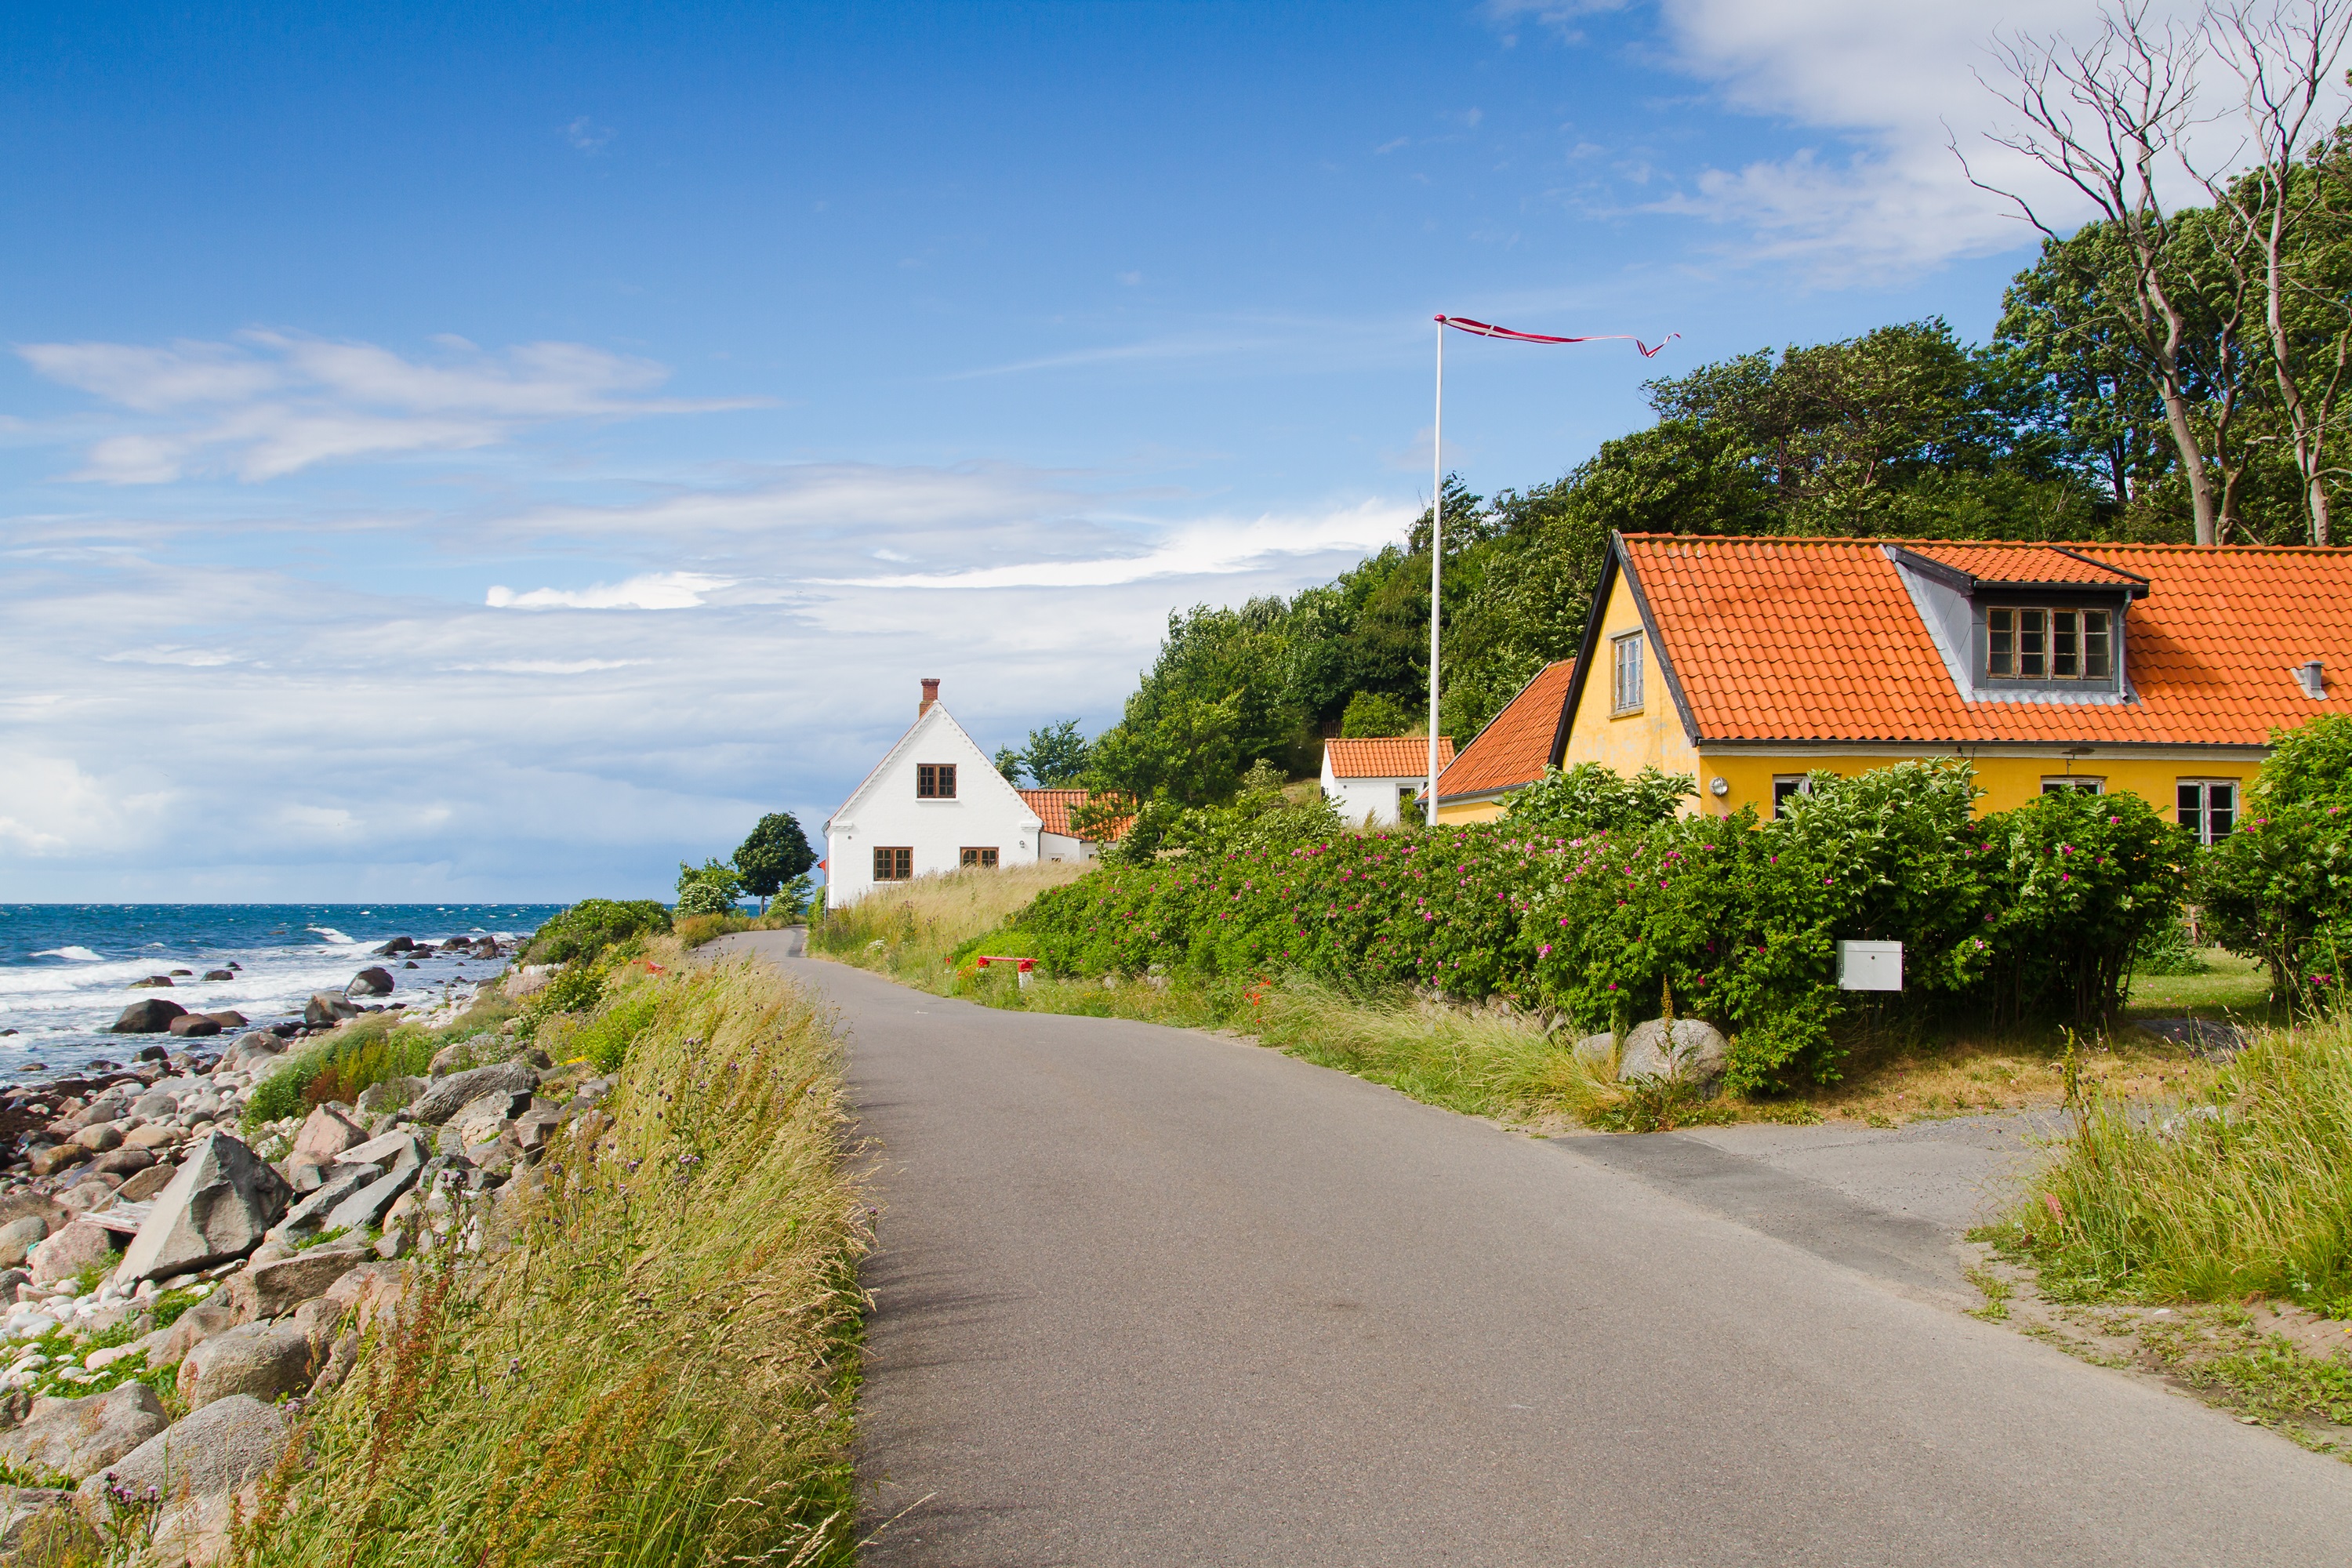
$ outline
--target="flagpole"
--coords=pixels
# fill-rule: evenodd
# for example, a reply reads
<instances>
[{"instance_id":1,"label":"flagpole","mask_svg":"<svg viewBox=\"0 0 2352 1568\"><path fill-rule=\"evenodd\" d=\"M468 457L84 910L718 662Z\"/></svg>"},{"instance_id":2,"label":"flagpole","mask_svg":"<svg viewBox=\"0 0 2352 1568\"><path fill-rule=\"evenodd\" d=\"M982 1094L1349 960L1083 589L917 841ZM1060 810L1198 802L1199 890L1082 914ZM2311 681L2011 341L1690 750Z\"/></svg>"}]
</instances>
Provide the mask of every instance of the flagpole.
<instances>
[{"instance_id":1,"label":"flagpole","mask_svg":"<svg viewBox=\"0 0 2352 1568\"><path fill-rule=\"evenodd\" d=\"M1444 353L1446 327L1444 316L1435 318L1436 342L1435 402L1433 426L1433 500L1428 721L1427 794L1424 826L1433 826L1438 819L1439 731L1439 674L1441 624L1443 469L1442 439Z\"/></svg>"}]
</instances>

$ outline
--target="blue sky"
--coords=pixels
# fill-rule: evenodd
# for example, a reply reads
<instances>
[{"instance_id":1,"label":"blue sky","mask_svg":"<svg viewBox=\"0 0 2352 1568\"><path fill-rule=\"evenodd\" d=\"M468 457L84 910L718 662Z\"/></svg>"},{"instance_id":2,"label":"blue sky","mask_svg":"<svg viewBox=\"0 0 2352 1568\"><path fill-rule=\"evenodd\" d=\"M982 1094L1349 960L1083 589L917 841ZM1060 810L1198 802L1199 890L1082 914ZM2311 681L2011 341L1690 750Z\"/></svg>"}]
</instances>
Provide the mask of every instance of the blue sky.
<instances>
[{"instance_id":1,"label":"blue sky","mask_svg":"<svg viewBox=\"0 0 2352 1568\"><path fill-rule=\"evenodd\" d=\"M553 899L665 891L679 858L727 853L763 809L793 809L812 831L912 714L918 677L942 676L950 707L987 747L1055 719L1110 722L1173 607L1295 590L1401 533L1429 485L1431 313L1444 309L1538 331L1684 334L1654 363L1620 343L1544 351L1456 339L1449 350L1446 458L1479 489L1546 481L1647 417L1639 381L1733 353L1936 313L1980 336L2024 251L2021 226L1963 182L1943 142L1994 122L1969 64L2009 8L1981 0L1895 15L1861 0L1667 0L1662 5L378 7L336 18L250 6L17 8L0 48L0 897L27 899Z\"/></svg>"}]
</instances>

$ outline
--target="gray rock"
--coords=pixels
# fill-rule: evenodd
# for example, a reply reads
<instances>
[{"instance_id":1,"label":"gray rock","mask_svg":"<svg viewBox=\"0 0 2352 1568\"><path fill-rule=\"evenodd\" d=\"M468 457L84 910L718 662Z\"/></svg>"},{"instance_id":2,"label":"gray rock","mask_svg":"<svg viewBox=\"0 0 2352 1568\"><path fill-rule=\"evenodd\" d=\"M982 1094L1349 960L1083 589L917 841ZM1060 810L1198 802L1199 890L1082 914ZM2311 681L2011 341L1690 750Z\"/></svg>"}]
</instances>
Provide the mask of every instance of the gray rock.
<instances>
[{"instance_id":1,"label":"gray rock","mask_svg":"<svg viewBox=\"0 0 2352 1568\"><path fill-rule=\"evenodd\" d=\"M184 1361L194 1349L209 1339L239 1325L240 1320L224 1294L217 1293L184 1311L166 1332L160 1350L150 1355L150 1367L168 1366Z\"/></svg>"},{"instance_id":2,"label":"gray rock","mask_svg":"<svg viewBox=\"0 0 2352 1568\"><path fill-rule=\"evenodd\" d=\"M234 1277L228 1281L229 1302L241 1317L255 1321L279 1317L304 1303L322 1296L345 1272L368 1261L372 1255L362 1247L318 1246L279 1260L256 1266Z\"/></svg>"},{"instance_id":3,"label":"gray rock","mask_svg":"<svg viewBox=\"0 0 2352 1568\"><path fill-rule=\"evenodd\" d=\"M1612 1033L1601 1033L1580 1037L1571 1047L1572 1053L1580 1063L1596 1073L1608 1074L1617 1050L1617 1040Z\"/></svg>"},{"instance_id":4,"label":"gray rock","mask_svg":"<svg viewBox=\"0 0 2352 1568\"><path fill-rule=\"evenodd\" d=\"M283 1454L288 1437L287 1419L280 1411L258 1399L240 1394L212 1402L144 1442L109 1468L119 1485L135 1490L151 1489L168 1501L225 1494L271 1468ZM87 1511L98 1511L109 1471L102 1470L83 1480L77 1502Z\"/></svg>"},{"instance_id":5,"label":"gray rock","mask_svg":"<svg viewBox=\"0 0 2352 1568\"><path fill-rule=\"evenodd\" d=\"M345 996L373 996L391 994L394 988L394 978L389 971L380 966L372 966L358 973L345 987Z\"/></svg>"},{"instance_id":6,"label":"gray rock","mask_svg":"<svg viewBox=\"0 0 2352 1568\"><path fill-rule=\"evenodd\" d=\"M327 1026L359 1016L361 1009L338 993L314 993L305 1006L303 1020L305 1025L313 1026Z\"/></svg>"},{"instance_id":7,"label":"gray rock","mask_svg":"<svg viewBox=\"0 0 2352 1568\"><path fill-rule=\"evenodd\" d=\"M154 1163L130 1175L118 1191L118 1200L122 1203L142 1203L152 1199L167 1189L179 1170L176 1164L158 1159ZM117 1158L120 1154L108 1156L109 1161Z\"/></svg>"},{"instance_id":8,"label":"gray rock","mask_svg":"<svg viewBox=\"0 0 2352 1568\"><path fill-rule=\"evenodd\" d=\"M418 1122L438 1126L481 1096L496 1090L528 1094L538 1084L538 1073L525 1063L510 1061L454 1073L441 1079L411 1108L411 1116Z\"/></svg>"},{"instance_id":9,"label":"gray rock","mask_svg":"<svg viewBox=\"0 0 2352 1568\"><path fill-rule=\"evenodd\" d=\"M265 1400L304 1391L324 1359L316 1355L310 1335L299 1325L252 1321L219 1333L197 1345L181 1363L176 1389L193 1410L240 1394Z\"/></svg>"},{"instance_id":10,"label":"gray rock","mask_svg":"<svg viewBox=\"0 0 2352 1568\"><path fill-rule=\"evenodd\" d=\"M122 1458L169 1426L169 1419L154 1391L142 1382L129 1382L106 1392L79 1399L36 1397L25 1423L0 1437L0 1458L20 1471L65 1477L77 1482Z\"/></svg>"},{"instance_id":11,"label":"gray rock","mask_svg":"<svg viewBox=\"0 0 2352 1568\"><path fill-rule=\"evenodd\" d=\"M474 1043L470 1038L455 1042L443 1047L435 1053L428 1066L428 1077L436 1079L456 1072L466 1070L477 1065Z\"/></svg>"},{"instance_id":12,"label":"gray rock","mask_svg":"<svg viewBox=\"0 0 2352 1568\"><path fill-rule=\"evenodd\" d=\"M133 1004L122 1010L110 1032L152 1034L167 1032L173 1020L185 1015L186 1009L169 1000L151 997Z\"/></svg>"},{"instance_id":13,"label":"gray rock","mask_svg":"<svg viewBox=\"0 0 2352 1568\"><path fill-rule=\"evenodd\" d=\"M378 1225L390 1205L415 1184L424 1166L421 1163L403 1166L372 1182L347 1197L330 1213L325 1228L356 1232Z\"/></svg>"},{"instance_id":14,"label":"gray rock","mask_svg":"<svg viewBox=\"0 0 2352 1568\"><path fill-rule=\"evenodd\" d=\"M369 1140L366 1131L331 1105L322 1104L313 1109L297 1134L293 1148L294 1155L306 1155L322 1164L330 1164L344 1152Z\"/></svg>"},{"instance_id":15,"label":"gray rock","mask_svg":"<svg viewBox=\"0 0 2352 1568\"><path fill-rule=\"evenodd\" d=\"M175 1111L178 1102L174 1095L152 1089L134 1101L130 1109L131 1115L148 1121L170 1115Z\"/></svg>"},{"instance_id":16,"label":"gray rock","mask_svg":"<svg viewBox=\"0 0 2352 1568\"><path fill-rule=\"evenodd\" d=\"M14 1552L27 1544L31 1527L36 1521L70 1507L73 1492L51 1489L0 1486L0 1552Z\"/></svg>"},{"instance_id":17,"label":"gray rock","mask_svg":"<svg viewBox=\"0 0 2352 1568\"><path fill-rule=\"evenodd\" d=\"M113 1257L114 1239L110 1232L82 1219L67 1225L30 1249L27 1258L33 1281L44 1284L72 1279L89 1267L107 1265Z\"/></svg>"},{"instance_id":18,"label":"gray rock","mask_svg":"<svg viewBox=\"0 0 2352 1568\"><path fill-rule=\"evenodd\" d=\"M1703 1082L1720 1078L1727 1060L1728 1042L1721 1032L1701 1020L1685 1018L1675 1021L1670 1048L1664 1020L1652 1020L1637 1025L1627 1035L1619 1062L1619 1079L1677 1076Z\"/></svg>"},{"instance_id":19,"label":"gray rock","mask_svg":"<svg viewBox=\"0 0 2352 1568\"><path fill-rule=\"evenodd\" d=\"M340 1164L326 1172L318 1188L303 1196L269 1233L270 1237L297 1241L328 1229L327 1216L344 1201L384 1173L373 1164Z\"/></svg>"},{"instance_id":20,"label":"gray rock","mask_svg":"<svg viewBox=\"0 0 2352 1568\"><path fill-rule=\"evenodd\" d=\"M248 1254L286 1212L293 1194L282 1177L236 1138L216 1131L192 1148L169 1186L155 1200L150 1215L128 1250L116 1277L123 1286L205 1267Z\"/></svg>"},{"instance_id":21,"label":"gray rock","mask_svg":"<svg viewBox=\"0 0 2352 1568\"><path fill-rule=\"evenodd\" d=\"M428 1079L415 1077L401 1077L384 1080L362 1091L355 1101L355 1110L363 1114L372 1116L395 1110L411 1103L430 1088Z\"/></svg>"},{"instance_id":22,"label":"gray rock","mask_svg":"<svg viewBox=\"0 0 2352 1568\"><path fill-rule=\"evenodd\" d=\"M457 1152L479 1143L496 1142L509 1121L530 1108L531 1097L528 1092L496 1089L471 1100L446 1121L436 1146L440 1152Z\"/></svg>"},{"instance_id":23,"label":"gray rock","mask_svg":"<svg viewBox=\"0 0 2352 1568\"><path fill-rule=\"evenodd\" d=\"M383 1173L414 1167L424 1163L429 1155L423 1137L404 1129L394 1129L345 1152L339 1162L342 1165L371 1164Z\"/></svg>"},{"instance_id":24,"label":"gray rock","mask_svg":"<svg viewBox=\"0 0 2352 1568\"><path fill-rule=\"evenodd\" d=\"M0 1267L14 1268L24 1263L30 1250L47 1237L49 1229L48 1222L39 1216L26 1215L0 1226Z\"/></svg>"}]
</instances>

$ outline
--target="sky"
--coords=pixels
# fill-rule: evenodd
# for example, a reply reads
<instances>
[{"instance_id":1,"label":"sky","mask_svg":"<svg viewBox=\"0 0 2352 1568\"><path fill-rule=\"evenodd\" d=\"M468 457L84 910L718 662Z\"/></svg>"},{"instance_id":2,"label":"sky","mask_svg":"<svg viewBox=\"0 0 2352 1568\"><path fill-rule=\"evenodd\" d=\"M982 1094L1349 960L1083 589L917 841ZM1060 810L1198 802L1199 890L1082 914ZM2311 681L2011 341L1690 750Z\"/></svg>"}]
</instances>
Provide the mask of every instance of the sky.
<instances>
[{"instance_id":1,"label":"sky","mask_svg":"<svg viewBox=\"0 0 2352 1568\"><path fill-rule=\"evenodd\" d=\"M1937 314L1981 339L2032 233L1962 175L1953 142L1998 183L2031 184L1980 140L2000 108L1973 74L1999 27L2081 27L2087 2L1788 0L1453 4L708 5L16 6L0 32L0 901L544 900L666 895L679 860L727 855L767 810L819 826L913 717L923 676L985 749L1057 720L1111 724L1176 609L1297 590L1401 537L1430 489L1434 312L1555 333L1681 334L1654 361L1616 342L1548 349L1455 338L1448 348L1444 458L1478 491L1549 481L1650 416L1640 383L1731 355Z\"/></svg>"}]
</instances>

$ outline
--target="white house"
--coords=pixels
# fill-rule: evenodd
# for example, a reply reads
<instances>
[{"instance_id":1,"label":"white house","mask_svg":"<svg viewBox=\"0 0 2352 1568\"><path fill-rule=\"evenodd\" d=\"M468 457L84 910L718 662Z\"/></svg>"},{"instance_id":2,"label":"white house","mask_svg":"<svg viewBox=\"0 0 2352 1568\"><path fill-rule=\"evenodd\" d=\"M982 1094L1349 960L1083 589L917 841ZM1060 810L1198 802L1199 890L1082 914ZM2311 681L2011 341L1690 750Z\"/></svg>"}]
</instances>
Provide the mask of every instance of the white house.
<instances>
[{"instance_id":1,"label":"white house","mask_svg":"<svg viewBox=\"0 0 2352 1568\"><path fill-rule=\"evenodd\" d=\"M1322 793L1348 822L1389 827L1399 823L1401 804L1414 801L1427 786L1428 743L1425 735L1366 739L1332 739L1326 742L1321 777ZM1451 738L1440 738L1438 752L1440 772L1454 758Z\"/></svg>"}]
</instances>

